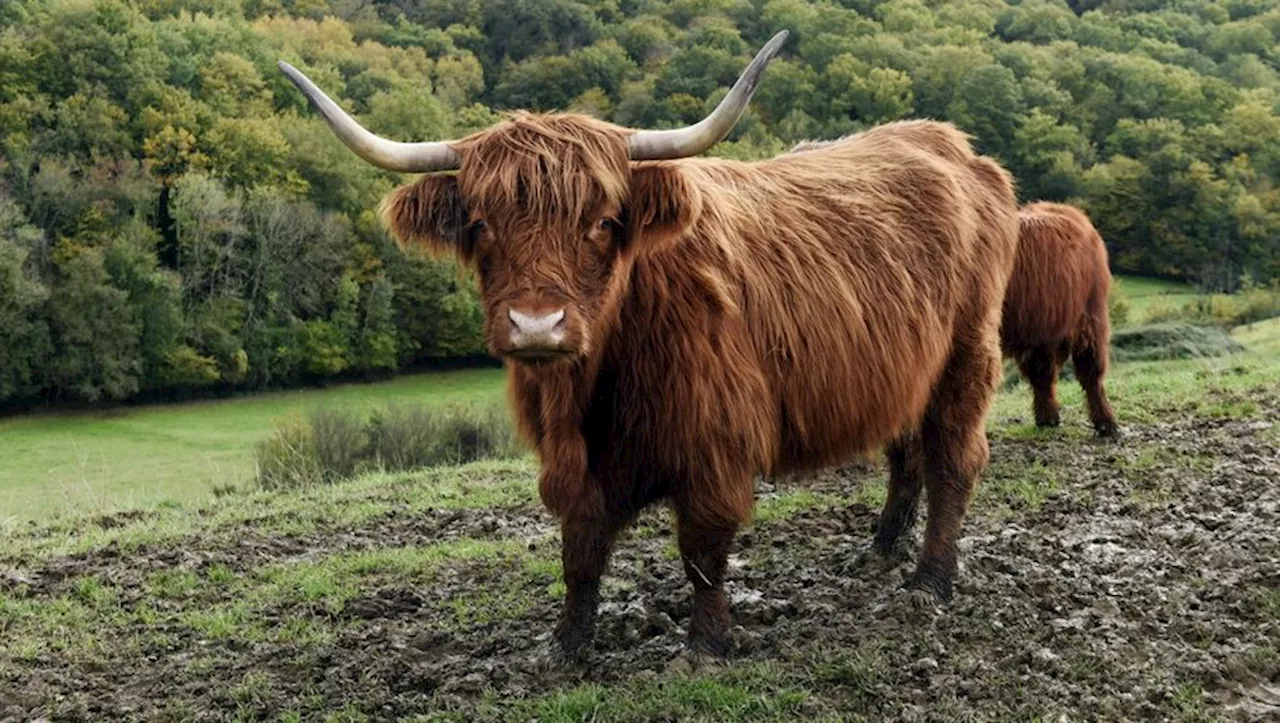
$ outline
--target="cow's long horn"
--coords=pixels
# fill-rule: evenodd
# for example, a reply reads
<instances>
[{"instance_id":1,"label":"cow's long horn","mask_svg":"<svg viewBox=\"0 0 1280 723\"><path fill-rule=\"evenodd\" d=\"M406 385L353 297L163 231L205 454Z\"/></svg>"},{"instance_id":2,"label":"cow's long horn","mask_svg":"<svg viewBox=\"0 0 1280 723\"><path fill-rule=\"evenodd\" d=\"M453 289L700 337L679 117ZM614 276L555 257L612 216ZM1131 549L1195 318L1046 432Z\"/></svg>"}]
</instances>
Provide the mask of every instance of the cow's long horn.
<instances>
[{"instance_id":1,"label":"cow's long horn","mask_svg":"<svg viewBox=\"0 0 1280 723\"><path fill-rule=\"evenodd\" d=\"M278 66L300 90L337 136L355 153L371 164L390 171L422 173L458 169L461 162L459 155L444 141L407 143L394 141L377 136L364 128L342 109L301 72L286 62L279 61Z\"/></svg>"},{"instance_id":2,"label":"cow's long horn","mask_svg":"<svg viewBox=\"0 0 1280 723\"><path fill-rule=\"evenodd\" d=\"M782 30L773 36L749 64L726 96L706 118L694 125L679 129L638 131L629 137L630 158L634 160L653 160L683 158L700 154L727 136L745 110L757 87L763 71L787 39L788 31Z\"/></svg>"}]
</instances>

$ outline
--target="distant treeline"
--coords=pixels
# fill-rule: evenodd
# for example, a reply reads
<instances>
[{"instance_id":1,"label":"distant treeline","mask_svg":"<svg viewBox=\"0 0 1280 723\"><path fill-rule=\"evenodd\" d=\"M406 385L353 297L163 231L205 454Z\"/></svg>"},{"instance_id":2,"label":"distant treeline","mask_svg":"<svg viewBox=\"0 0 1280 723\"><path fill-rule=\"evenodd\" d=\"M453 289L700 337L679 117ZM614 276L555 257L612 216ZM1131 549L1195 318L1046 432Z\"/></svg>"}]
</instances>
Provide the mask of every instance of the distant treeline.
<instances>
[{"instance_id":1,"label":"distant treeline","mask_svg":"<svg viewBox=\"0 0 1280 723\"><path fill-rule=\"evenodd\" d=\"M369 168L338 143L273 64L282 58L296 64L380 134L403 140L451 138L485 127L510 108L571 109L633 126L668 127L697 120L719 99L753 52L778 28L794 32L737 130L714 153L747 159L775 154L800 139L832 137L905 116L947 118L973 133L981 150L998 156L1017 176L1023 198L1071 199L1085 206L1108 241L1115 270L1190 280L1210 290L1233 290L1246 276L1264 284L1280 273L1280 0L947 1L899 0L6 0L0 4L0 406L33 400L95 401L283 386L384 373L481 353L481 311L471 279L452 265L398 250L373 214L380 198L404 178Z\"/></svg>"}]
</instances>

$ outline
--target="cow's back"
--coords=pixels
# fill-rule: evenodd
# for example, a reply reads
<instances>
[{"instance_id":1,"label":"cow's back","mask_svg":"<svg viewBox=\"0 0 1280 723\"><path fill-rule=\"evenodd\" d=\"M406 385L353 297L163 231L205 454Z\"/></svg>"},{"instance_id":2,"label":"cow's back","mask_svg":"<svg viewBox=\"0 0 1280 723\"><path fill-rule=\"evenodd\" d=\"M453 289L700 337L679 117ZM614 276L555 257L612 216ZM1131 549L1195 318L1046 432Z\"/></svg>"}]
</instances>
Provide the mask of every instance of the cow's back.
<instances>
[{"instance_id":1,"label":"cow's back","mask_svg":"<svg viewBox=\"0 0 1280 723\"><path fill-rule=\"evenodd\" d=\"M1105 305L1111 283L1105 246L1086 215L1072 206L1042 202L1028 205L1019 211L1019 249L1003 305L1002 344L1007 353L1016 354L1023 350L1062 343L1071 339L1085 314Z\"/></svg>"},{"instance_id":2,"label":"cow's back","mask_svg":"<svg viewBox=\"0 0 1280 723\"><path fill-rule=\"evenodd\" d=\"M608 364L619 377L618 416L638 454L688 456L720 448L719 442L742 445L743 455L762 471L781 472L828 465L880 446L918 423L958 334L995 340L1000 304L1016 241L1015 205L1009 177L998 165L973 155L964 136L945 123L913 122L888 125L820 148L752 165L704 158L680 163L704 195L704 212L693 233L670 250L637 261Z\"/></svg>"}]
</instances>

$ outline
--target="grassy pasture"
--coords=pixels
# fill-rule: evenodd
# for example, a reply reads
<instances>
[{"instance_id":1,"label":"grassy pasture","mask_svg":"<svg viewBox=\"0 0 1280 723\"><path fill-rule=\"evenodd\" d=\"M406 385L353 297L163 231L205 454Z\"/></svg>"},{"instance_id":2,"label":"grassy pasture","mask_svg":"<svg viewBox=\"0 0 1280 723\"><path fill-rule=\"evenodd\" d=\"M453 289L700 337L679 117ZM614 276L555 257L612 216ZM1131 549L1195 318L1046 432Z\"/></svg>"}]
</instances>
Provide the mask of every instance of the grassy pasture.
<instances>
[{"instance_id":1,"label":"grassy pasture","mask_svg":"<svg viewBox=\"0 0 1280 723\"><path fill-rule=\"evenodd\" d=\"M216 486L241 485L253 476L253 445L270 433L273 423L283 416L315 406L372 407L392 402L466 403L491 399L502 395L501 370L486 369L403 376L385 382L273 393L222 400L118 409L92 413L42 414L0 420L0 520L28 520L65 512L100 511L151 505L167 501L191 501L206 498Z\"/></svg>"}]
</instances>

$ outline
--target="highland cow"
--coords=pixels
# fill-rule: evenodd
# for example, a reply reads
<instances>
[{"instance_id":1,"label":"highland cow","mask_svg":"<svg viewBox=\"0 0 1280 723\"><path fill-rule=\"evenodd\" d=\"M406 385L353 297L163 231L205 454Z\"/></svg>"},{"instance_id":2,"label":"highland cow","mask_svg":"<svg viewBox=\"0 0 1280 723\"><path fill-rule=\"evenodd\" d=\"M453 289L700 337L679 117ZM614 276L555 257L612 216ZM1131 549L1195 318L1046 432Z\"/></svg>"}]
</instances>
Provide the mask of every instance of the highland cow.
<instances>
[{"instance_id":1,"label":"highland cow","mask_svg":"<svg viewBox=\"0 0 1280 723\"><path fill-rule=\"evenodd\" d=\"M679 549L694 595L688 643L694 651L722 656L729 652L729 610L724 589L728 554L737 530L751 518L755 476L815 469L888 445L891 487L873 547L887 552L913 520L921 487L927 490L927 529L910 589L928 599L949 599L956 570L956 541L976 478L989 460L983 422L1000 374L999 309L1016 250L1016 205L1009 176L996 162L974 155L967 137L948 124L920 121L882 126L814 151L753 163L695 157L723 138L738 120L765 66L786 38L783 31L759 53L716 110L688 129L634 131L580 115L515 113L501 123L455 142L400 143L372 136L295 69L281 65L344 142L373 165L400 171L458 171L424 176L387 196L382 215L395 238L457 256L476 270L485 313L488 349L507 363L511 399L520 430L540 455L540 499L560 520L566 598L554 636L570 657L581 654L593 636L601 577L617 535L648 505L667 498L674 503Z\"/></svg>"},{"instance_id":2,"label":"highland cow","mask_svg":"<svg viewBox=\"0 0 1280 723\"><path fill-rule=\"evenodd\" d=\"M1111 280L1105 244L1086 215L1070 205L1040 202L1024 206L1019 212L1019 250L1003 304L1001 339L1003 355L1014 359L1033 389L1035 423L1045 428L1061 424L1056 386L1062 364L1072 358L1076 378L1084 391L1092 425L1099 436L1115 436L1118 431L1116 418L1103 387L1108 364L1110 330L1108 300Z\"/></svg>"}]
</instances>

